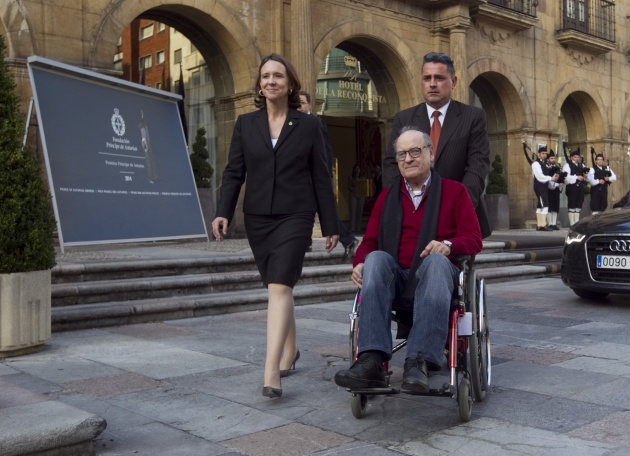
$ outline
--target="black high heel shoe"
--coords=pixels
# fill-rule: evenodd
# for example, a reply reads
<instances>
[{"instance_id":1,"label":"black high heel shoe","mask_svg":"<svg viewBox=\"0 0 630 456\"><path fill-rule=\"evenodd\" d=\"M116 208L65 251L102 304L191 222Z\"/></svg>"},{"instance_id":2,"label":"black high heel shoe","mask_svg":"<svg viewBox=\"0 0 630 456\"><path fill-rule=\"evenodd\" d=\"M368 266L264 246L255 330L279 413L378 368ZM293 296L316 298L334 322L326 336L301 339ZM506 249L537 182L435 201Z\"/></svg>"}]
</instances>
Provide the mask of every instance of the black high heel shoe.
<instances>
[{"instance_id":1,"label":"black high heel shoe","mask_svg":"<svg viewBox=\"0 0 630 456\"><path fill-rule=\"evenodd\" d=\"M284 370L280 370L280 377L283 378L289 376L291 370L295 370L295 366L296 362L300 357L300 353L299 349L298 349L295 356L291 366L290 365L289 369Z\"/></svg>"},{"instance_id":2,"label":"black high heel shoe","mask_svg":"<svg viewBox=\"0 0 630 456\"><path fill-rule=\"evenodd\" d=\"M268 386L264 386L262 389L262 395L269 398L278 398L282 396L282 388L276 388Z\"/></svg>"}]
</instances>

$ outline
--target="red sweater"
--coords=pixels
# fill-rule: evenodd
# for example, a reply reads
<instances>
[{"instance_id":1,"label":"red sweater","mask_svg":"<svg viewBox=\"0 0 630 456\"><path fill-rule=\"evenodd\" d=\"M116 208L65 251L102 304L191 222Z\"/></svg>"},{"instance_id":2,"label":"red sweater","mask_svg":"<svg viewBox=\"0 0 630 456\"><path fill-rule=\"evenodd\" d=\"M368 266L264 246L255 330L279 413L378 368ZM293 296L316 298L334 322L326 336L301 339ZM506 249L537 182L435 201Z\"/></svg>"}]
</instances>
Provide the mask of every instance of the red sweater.
<instances>
[{"instance_id":1,"label":"red sweater","mask_svg":"<svg viewBox=\"0 0 630 456\"><path fill-rule=\"evenodd\" d=\"M482 240L480 228L474 207L466 189L461 183L448 179L442 178L442 191L436 241L448 240L452 242L451 260L460 255L475 255L482 250ZM403 181L401 186L403 210L403 217L400 244L398 256L398 263L404 269L410 269L418 240L423 215L425 210L427 198L431 197L431 185L419 207L415 209L411 198ZM389 186L381 192L376 201L373 209L361 244L358 248L353 262L353 266L364 262L367 254L378 249L378 234L383 207Z\"/></svg>"}]
</instances>

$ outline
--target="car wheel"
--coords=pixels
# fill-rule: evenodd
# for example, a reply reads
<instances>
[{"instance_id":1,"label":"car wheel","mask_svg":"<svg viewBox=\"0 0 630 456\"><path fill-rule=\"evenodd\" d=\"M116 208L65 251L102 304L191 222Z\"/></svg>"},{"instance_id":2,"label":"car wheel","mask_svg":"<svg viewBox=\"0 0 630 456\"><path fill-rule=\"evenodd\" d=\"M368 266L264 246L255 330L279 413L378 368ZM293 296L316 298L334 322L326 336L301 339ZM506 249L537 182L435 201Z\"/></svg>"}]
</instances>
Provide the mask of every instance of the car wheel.
<instances>
[{"instance_id":1,"label":"car wheel","mask_svg":"<svg viewBox=\"0 0 630 456\"><path fill-rule=\"evenodd\" d=\"M607 297L609 293L600 292L596 292L588 290L573 288L574 293L578 296L585 299L600 300L601 300Z\"/></svg>"}]
</instances>

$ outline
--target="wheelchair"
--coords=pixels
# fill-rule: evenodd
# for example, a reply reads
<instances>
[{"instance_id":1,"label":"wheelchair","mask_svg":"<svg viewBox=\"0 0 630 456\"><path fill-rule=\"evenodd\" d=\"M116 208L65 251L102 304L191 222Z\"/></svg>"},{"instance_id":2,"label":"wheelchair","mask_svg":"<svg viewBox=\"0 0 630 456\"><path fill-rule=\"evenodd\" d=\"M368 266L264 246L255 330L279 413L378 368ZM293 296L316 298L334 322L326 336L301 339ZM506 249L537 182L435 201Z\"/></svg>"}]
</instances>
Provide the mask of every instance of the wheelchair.
<instances>
[{"instance_id":1,"label":"wheelchair","mask_svg":"<svg viewBox=\"0 0 630 456\"><path fill-rule=\"evenodd\" d=\"M449 381L444 383L441 388L431 388L427 393L413 393L390 387L384 388L346 388L351 394L351 410L355 418L360 419L365 416L368 398L377 395L393 395L401 393L428 396L457 397L460 418L464 423L470 420L473 402L480 402L485 399L491 380L491 357L485 284L484 279L480 278L474 268L474 257L468 256L457 257L457 264L460 271L457 277L450 309L449 328L445 351L448 361ZM397 332L392 354L404 348L407 343L406 339L412 324L412 311L406 310L403 303L395 301L392 307L392 321L397 322ZM355 296L350 317L350 358L353 363L358 358L358 342L359 320L361 297L359 288ZM384 366L387 373L387 384L392 373L385 361Z\"/></svg>"}]
</instances>

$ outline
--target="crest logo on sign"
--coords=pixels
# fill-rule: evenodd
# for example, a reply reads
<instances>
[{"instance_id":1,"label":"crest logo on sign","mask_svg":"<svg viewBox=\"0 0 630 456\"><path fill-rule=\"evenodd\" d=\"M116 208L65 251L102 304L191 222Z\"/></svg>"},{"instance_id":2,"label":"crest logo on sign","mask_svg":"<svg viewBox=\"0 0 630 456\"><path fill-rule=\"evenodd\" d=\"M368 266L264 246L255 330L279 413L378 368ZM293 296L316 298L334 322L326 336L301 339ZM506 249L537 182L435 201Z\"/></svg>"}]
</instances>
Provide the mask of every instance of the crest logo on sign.
<instances>
[{"instance_id":1,"label":"crest logo on sign","mask_svg":"<svg viewBox=\"0 0 630 456\"><path fill-rule=\"evenodd\" d=\"M111 124L114 131L118 136L123 136L126 130L125 123L123 117L119 113L119 109L115 107L114 112L111 118Z\"/></svg>"}]
</instances>

